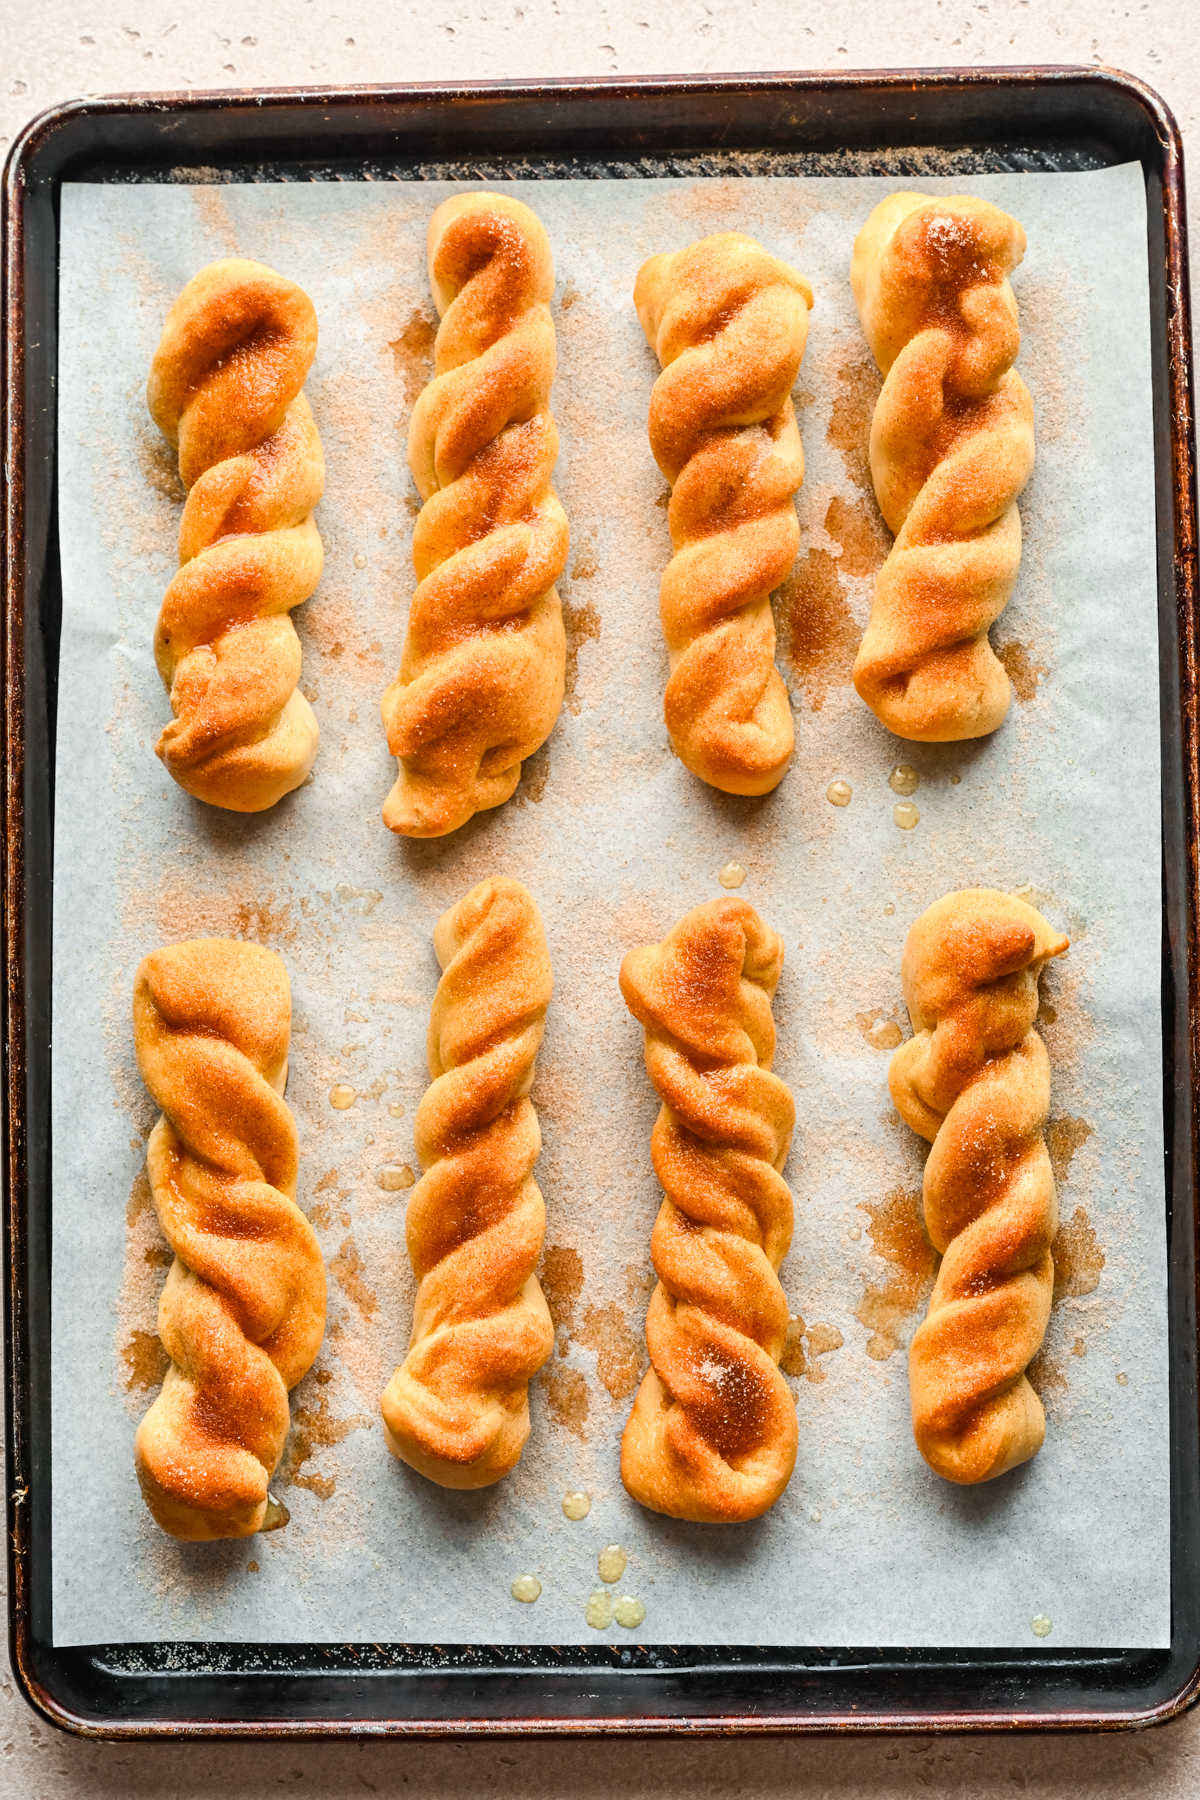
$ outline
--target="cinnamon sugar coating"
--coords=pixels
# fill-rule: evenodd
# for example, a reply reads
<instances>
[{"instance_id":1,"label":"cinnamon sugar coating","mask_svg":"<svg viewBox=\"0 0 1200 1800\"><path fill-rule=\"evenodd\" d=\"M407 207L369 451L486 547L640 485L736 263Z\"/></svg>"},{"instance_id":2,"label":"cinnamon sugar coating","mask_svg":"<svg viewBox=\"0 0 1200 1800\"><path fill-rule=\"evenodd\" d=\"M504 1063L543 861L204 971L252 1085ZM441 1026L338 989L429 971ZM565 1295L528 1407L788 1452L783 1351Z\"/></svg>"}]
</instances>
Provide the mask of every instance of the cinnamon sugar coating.
<instances>
[{"instance_id":1,"label":"cinnamon sugar coating","mask_svg":"<svg viewBox=\"0 0 1200 1800\"><path fill-rule=\"evenodd\" d=\"M646 1069L663 1102L652 1136L652 1161L665 1194L650 1240L657 1281L646 1319L650 1360L622 1439L621 1476L632 1497L656 1511L695 1521L736 1522L758 1517L776 1501L790 1478L798 1445L795 1405L779 1366L788 1326L788 1306L776 1273L790 1243L794 1208L782 1173L794 1121L792 1095L771 1068L776 1039L770 1003L782 970L783 945L747 902L731 898L709 902L690 911L661 943L629 952L620 970L623 996L644 1030Z\"/></svg>"},{"instance_id":2,"label":"cinnamon sugar coating","mask_svg":"<svg viewBox=\"0 0 1200 1800\"><path fill-rule=\"evenodd\" d=\"M662 367L651 397L649 435L656 462L673 487L668 516L674 552L661 580L660 611L671 667L663 708L675 753L697 777L728 793L766 794L779 783L793 751L794 731L786 689L774 663L776 633L769 596L791 570L800 537L793 499L803 480L804 460L791 393L804 352L812 293L801 276L742 233L722 233L645 262L636 279L635 302L646 336Z\"/></svg>"},{"instance_id":3,"label":"cinnamon sugar coating","mask_svg":"<svg viewBox=\"0 0 1200 1800\"><path fill-rule=\"evenodd\" d=\"M290 612L312 594L320 578L324 553L312 513L323 489L325 462L303 386L317 347L317 320L311 301L297 285L254 261L227 259L208 265L189 282L169 313L151 368L147 397L151 416L178 453L180 475L189 492L180 527L180 566L163 599L155 636L155 657L175 715L160 736L156 751L179 786L200 800L238 812L263 811L306 780L317 750L318 727L310 705L297 688L302 656Z\"/></svg>"},{"instance_id":4,"label":"cinnamon sugar coating","mask_svg":"<svg viewBox=\"0 0 1200 1800\"><path fill-rule=\"evenodd\" d=\"M409 463L423 502L413 533L413 560L417 577L399 674L382 697L383 721L399 773L382 812L389 829L406 836L431 837L454 831L480 810L500 805L514 793L524 761L548 738L563 702L566 655L562 610L556 587L569 549L566 517L551 482L559 441L549 402L556 364L555 332L549 308L555 278L549 242L540 221L526 205L501 194L457 195L437 208L429 224L429 276L440 320L435 343L435 376L415 403L409 434Z\"/></svg>"},{"instance_id":5,"label":"cinnamon sugar coating","mask_svg":"<svg viewBox=\"0 0 1200 1800\"><path fill-rule=\"evenodd\" d=\"M1025 1373L1044 1338L1053 1292L1052 1242L1058 1225L1055 1185L1044 1133L1050 1100L1050 1063L1036 1024L1040 970L1069 945L1032 906L998 890L972 889L950 894L930 907L909 931L903 955L903 987L915 1035L895 1052L888 1071L892 1099L907 1124L932 1143L924 1178L924 1214L929 1238L942 1259L927 1313L909 1352L913 1428L920 1451L935 1472L956 1483L977 1483L1001 1474L1036 1454L1044 1438L1044 1410Z\"/></svg>"},{"instance_id":6,"label":"cinnamon sugar coating","mask_svg":"<svg viewBox=\"0 0 1200 1800\"><path fill-rule=\"evenodd\" d=\"M489 877L439 919L433 939L442 973L431 1011L428 1042L431 1082L416 1113L415 1138L424 1174L411 1193L406 1222L408 1248L418 1286L409 1351L381 1397L387 1444L396 1456L443 1487L476 1488L496 1482L516 1465L530 1430L528 1383L553 1348L553 1325L535 1271L545 1231L545 1208L533 1171L542 1140L529 1095L552 987L550 959L538 910L529 892L516 881Z\"/></svg>"},{"instance_id":7,"label":"cinnamon sugar coating","mask_svg":"<svg viewBox=\"0 0 1200 1800\"><path fill-rule=\"evenodd\" d=\"M850 277L865 334L884 378L871 427L870 462L876 497L895 542L877 578L872 613L852 674L858 692L889 730L910 741L955 741L987 735L1002 723L1010 702L1010 679L990 645L987 632L1010 598L1021 560L1021 523L1016 502L1034 467L1033 400L1013 364L1019 349L1018 311L1008 276L1023 258L1026 237L1018 222L988 202L965 196L934 198L899 192L876 207L855 242Z\"/></svg>"},{"instance_id":8,"label":"cinnamon sugar coating","mask_svg":"<svg viewBox=\"0 0 1200 1800\"><path fill-rule=\"evenodd\" d=\"M144 1498L159 1525L176 1538L195 1540L248 1537L262 1526L272 1477L289 1429L289 1391L309 1369L321 1344L325 1315L325 1271L314 1232L295 1202L297 1150L294 1120L283 1099L291 1019L287 972L276 954L249 942L201 938L147 955L136 974L133 1007L134 1040L140 1072L162 1115L149 1140L146 1165L161 1230L174 1255L159 1307L159 1333L171 1362L162 1390L138 1426L135 1455Z\"/></svg>"}]
</instances>

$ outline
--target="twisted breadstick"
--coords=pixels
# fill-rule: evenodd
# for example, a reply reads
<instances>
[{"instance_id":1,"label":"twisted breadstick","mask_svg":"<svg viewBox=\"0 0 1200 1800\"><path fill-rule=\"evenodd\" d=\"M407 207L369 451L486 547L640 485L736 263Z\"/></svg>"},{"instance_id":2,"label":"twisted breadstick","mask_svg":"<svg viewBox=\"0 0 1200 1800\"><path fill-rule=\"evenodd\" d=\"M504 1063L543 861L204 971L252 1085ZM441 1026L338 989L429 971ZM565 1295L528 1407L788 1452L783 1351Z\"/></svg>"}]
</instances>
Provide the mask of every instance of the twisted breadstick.
<instances>
[{"instance_id":1,"label":"twisted breadstick","mask_svg":"<svg viewBox=\"0 0 1200 1800\"><path fill-rule=\"evenodd\" d=\"M163 1113L147 1144L148 1175L161 1228L175 1256L160 1302L158 1330L171 1361L161 1392L139 1425L135 1457L144 1497L160 1527L177 1538L192 1540L246 1537L264 1525L269 1481L281 1455L289 1424L288 1392L309 1369L321 1344L325 1313L325 1273L315 1234L294 1201L297 1161L294 1120L284 1101L290 1021L290 992L285 968L276 954L247 942L208 938L167 947L146 957L137 972L133 1006L134 1041L142 1078Z\"/></svg>"},{"instance_id":2,"label":"twisted breadstick","mask_svg":"<svg viewBox=\"0 0 1200 1800\"><path fill-rule=\"evenodd\" d=\"M635 302L644 332L662 367L651 397L649 432L654 457L673 489L668 516L674 552L661 580L660 613L671 665L663 710L675 753L695 775L725 792L752 795L767 793L779 783L792 753L794 734L787 692L774 663L775 630L769 595L786 577L797 553L799 530L793 499L803 480L804 460L791 395L805 346L812 292L801 276L742 233L723 233L645 262L636 280Z\"/></svg>"},{"instance_id":3,"label":"twisted breadstick","mask_svg":"<svg viewBox=\"0 0 1200 1800\"><path fill-rule=\"evenodd\" d=\"M551 252L544 228L530 208L504 195L484 193L457 196L438 207L429 223L429 276L441 321L435 343L435 376L413 408L408 449L410 467L424 503L412 536L417 585L411 605L400 673L382 697L383 721L400 772L382 813L390 830L414 837L442 836L512 796L523 763L549 736L563 701L566 642L556 582L566 564L567 520L551 482L559 441L549 402L556 361L555 334L548 304L555 284Z\"/></svg>"},{"instance_id":4,"label":"twisted breadstick","mask_svg":"<svg viewBox=\"0 0 1200 1800\"><path fill-rule=\"evenodd\" d=\"M544 1235L546 1210L532 1171L541 1145L538 1120L529 1095L552 987L549 955L537 907L527 889L511 879L491 878L480 883L438 921L433 942L443 973L433 1002L427 1043L431 1083L418 1108L414 1133L424 1175L411 1194L406 1223L408 1248L418 1286L409 1351L381 1397L387 1444L397 1457L445 1488L479 1488L497 1481L515 1467L530 1429L528 1383L553 1348L553 1325L535 1270Z\"/></svg>"},{"instance_id":5,"label":"twisted breadstick","mask_svg":"<svg viewBox=\"0 0 1200 1800\"><path fill-rule=\"evenodd\" d=\"M760 1516L780 1496L792 1473L798 1440L795 1407L780 1368L789 1310L776 1273L790 1243L793 1213L790 1191L781 1175L794 1121L793 1098L770 1066L776 1041L770 1002L782 971L783 945L747 902L730 898L700 905L685 916L663 943L634 950L624 960L620 980L626 1004L644 1028L646 1069L663 1102L652 1136L652 1161L665 1194L650 1246L658 1281L647 1314L646 1337L651 1361L623 1434L621 1467L624 1484L636 1501L655 1510L695 1521L736 1522Z\"/></svg>"},{"instance_id":6,"label":"twisted breadstick","mask_svg":"<svg viewBox=\"0 0 1200 1800\"><path fill-rule=\"evenodd\" d=\"M923 1178L927 1234L942 1260L926 1318L915 1334L909 1357L913 1427L920 1451L935 1472L957 1483L976 1483L1001 1474L1037 1453L1044 1438L1044 1409L1024 1373L1044 1338L1052 1298L1056 1197L1044 1132L1051 1090L1046 1046L1035 1029L1040 970L1069 945L1034 908L1000 891L975 889L950 894L930 907L911 928L903 954L903 988L915 1034L892 1058L888 1081L897 1110L916 1132L933 1142Z\"/></svg>"},{"instance_id":7,"label":"twisted breadstick","mask_svg":"<svg viewBox=\"0 0 1200 1800\"><path fill-rule=\"evenodd\" d=\"M319 730L309 703L297 689L302 651L289 613L315 591L324 555L312 512L323 491L322 447L302 388L316 350L317 324L312 302L299 287L258 263L233 258L210 264L190 281L170 311L151 369L147 398L153 419L178 452L180 475L189 492L180 527L180 567L164 595L155 637L155 658L176 716L162 733L155 750L179 785L200 800L238 812L263 811L305 780L315 757Z\"/></svg>"},{"instance_id":8,"label":"twisted breadstick","mask_svg":"<svg viewBox=\"0 0 1200 1800\"><path fill-rule=\"evenodd\" d=\"M850 276L864 330L884 379L872 424L869 458L880 510L896 541L877 578L872 614L852 673L857 691L889 730L908 740L936 742L988 735L1002 723L1010 703L1010 682L988 639L988 629L1010 599L1021 558L1021 528L1017 503L1034 463L1033 403L1013 365L1019 346L1016 303L1007 277L1024 255L1025 235L1018 222L987 202L961 196L937 200L902 192L878 205L856 240Z\"/></svg>"}]
</instances>

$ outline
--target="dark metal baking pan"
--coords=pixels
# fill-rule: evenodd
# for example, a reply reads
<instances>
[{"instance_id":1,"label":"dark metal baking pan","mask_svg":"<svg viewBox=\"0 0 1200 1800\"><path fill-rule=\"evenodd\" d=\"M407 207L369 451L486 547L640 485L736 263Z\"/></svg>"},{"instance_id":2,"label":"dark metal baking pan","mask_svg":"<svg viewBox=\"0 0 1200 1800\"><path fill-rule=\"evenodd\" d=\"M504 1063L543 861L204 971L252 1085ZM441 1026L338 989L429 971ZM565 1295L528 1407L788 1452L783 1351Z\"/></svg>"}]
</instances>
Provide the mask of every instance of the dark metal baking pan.
<instances>
[{"instance_id":1,"label":"dark metal baking pan","mask_svg":"<svg viewBox=\"0 0 1200 1800\"><path fill-rule=\"evenodd\" d=\"M1200 1440L1198 1429L1194 1089L1200 1027L1197 933L1197 761L1195 480L1182 162L1178 130L1163 102L1133 79L1100 69L1040 69L801 75L140 96L67 104L33 122L10 152L4 186L4 760L4 1030L10 1607L13 1663L26 1697L50 1719L79 1733L112 1736L539 1732L708 1732L1118 1726L1164 1720L1190 1703L1200 1686ZM448 166L462 178L748 171L880 173L908 180L924 171L1072 170L1140 161L1147 192L1155 428L1163 754L1164 919L1162 959L1172 1440L1172 1638L1164 1651L769 1649L563 1648L158 1644L57 1648L52 1644L49 1371L51 914L56 676L60 602L55 503L58 198L63 180L228 179L304 180L417 174Z\"/></svg>"}]
</instances>

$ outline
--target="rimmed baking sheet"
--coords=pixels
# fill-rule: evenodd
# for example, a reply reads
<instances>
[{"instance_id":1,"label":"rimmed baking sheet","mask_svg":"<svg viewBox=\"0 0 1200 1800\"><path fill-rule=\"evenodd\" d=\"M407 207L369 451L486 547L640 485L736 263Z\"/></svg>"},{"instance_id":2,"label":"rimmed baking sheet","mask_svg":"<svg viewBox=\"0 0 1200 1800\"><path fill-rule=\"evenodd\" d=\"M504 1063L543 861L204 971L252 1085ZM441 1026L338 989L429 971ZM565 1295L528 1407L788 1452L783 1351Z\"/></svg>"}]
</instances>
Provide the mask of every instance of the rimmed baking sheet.
<instances>
[{"instance_id":1,"label":"rimmed baking sheet","mask_svg":"<svg viewBox=\"0 0 1200 1800\"><path fill-rule=\"evenodd\" d=\"M1048 1618L1054 1646L1139 1647L1169 1642L1169 1527L1161 1079L1158 669L1145 211L1139 167L1082 174L973 176L968 184L1022 218L1031 247L1016 282L1040 436L1019 591L997 631L1019 691L1009 723L983 746L899 746L844 685L884 543L862 481L873 385L845 277L853 231L891 182L844 178L513 183L550 230L558 272L560 488L573 530L567 601L574 687L558 728L513 803L443 845L397 845L377 821L390 776L376 705L402 641L413 497L402 453L408 409L427 373L431 323L422 252L428 212L451 183L65 187L62 204L59 501L64 595L56 791L54 1106L54 1641L595 1643L582 1615L601 1545L618 1540L631 1556L623 1588L647 1603L637 1642L1025 1646ZM246 932L278 947L290 966L297 1015L290 1089L304 1152L302 1191L331 1263L331 1329L317 1369L295 1396L287 1529L243 1546L184 1549L165 1543L144 1514L129 1463L134 1416L144 1407L161 1259L139 1167L150 1112L133 1067L126 1012L135 962L154 943L204 930ZM622 1495L615 1453L639 1359L655 1189L647 1149L655 1106L614 981L625 948L663 932L735 860L748 871L742 891L786 939L778 1066L797 1094L796 1235L783 1283L805 1327L793 1349L802 1446L792 1487L768 1519L736 1531L684 1527L645 1515ZM1067 1278L1038 1377L1049 1412L1048 1445L1030 1469L974 1494L947 1489L923 1469L909 1438L903 1347L928 1274L913 1226L920 1148L888 1115L883 1042L899 1013L899 951L908 922L930 898L970 880L1025 887L1074 938L1069 958L1045 982ZM196 266L232 250L276 264L314 295L323 337L309 391L328 459L325 581L301 616L306 676L324 734L312 785L259 821L216 816L176 791L150 753L166 710L148 643L172 560L179 494L140 397L165 307ZM538 1076L552 1289L563 1348L533 1391L534 1433L517 1476L485 1496L445 1496L391 1462L377 1426L377 1393L404 1344L411 1302L399 1194L378 1187L378 1169L408 1164L434 966L428 933L439 910L492 869L525 879L542 903L559 985ZM754 231L812 280L817 300L796 399L808 459L799 571L780 604L781 662L797 707L797 760L775 797L745 804L700 789L664 747L656 590L668 538L644 423L654 368L629 300L642 256L732 227ZM917 828L898 830L886 775L899 760L920 771ZM535 1607L513 1603L508 1583L528 1567L544 1584ZM560 1502L575 1487L593 1496L586 1521L565 1521ZM855 790L847 809L824 799L834 778ZM327 1101L339 1081L359 1095L345 1113Z\"/></svg>"}]
</instances>

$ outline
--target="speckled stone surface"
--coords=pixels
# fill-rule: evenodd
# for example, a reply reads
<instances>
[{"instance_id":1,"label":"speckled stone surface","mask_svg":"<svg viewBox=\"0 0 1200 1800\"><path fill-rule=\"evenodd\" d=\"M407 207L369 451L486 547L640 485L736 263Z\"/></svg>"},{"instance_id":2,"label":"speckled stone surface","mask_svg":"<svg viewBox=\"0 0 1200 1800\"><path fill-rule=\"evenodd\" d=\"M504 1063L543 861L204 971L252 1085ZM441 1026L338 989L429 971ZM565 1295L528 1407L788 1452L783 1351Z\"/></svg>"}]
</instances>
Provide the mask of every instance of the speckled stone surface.
<instances>
[{"instance_id":1,"label":"speckled stone surface","mask_svg":"<svg viewBox=\"0 0 1200 1800\"><path fill-rule=\"evenodd\" d=\"M0 0L0 145L6 147L32 113L72 95L132 89L428 79L1039 62L1106 63L1128 69L1159 88L1178 116L1190 148L1200 106L1200 9L1189 0L1054 0L830 0L811 10L785 0L673 0L669 8L638 0L532 0L414 5L412 0L217 0L190 9L173 0ZM930 1794L982 1800L1019 1795L1099 1800L1135 1792L1149 1800L1194 1800L1200 1793L1200 1713L1149 1734L1060 1739L1000 1738L624 1743L397 1744L124 1748L76 1743L34 1718L3 1664L0 1668L0 1800L160 1796L258 1800L273 1794L321 1797L402 1793L459 1800L598 1800L602 1796L738 1796L745 1800L800 1794L879 1800Z\"/></svg>"}]
</instances>

